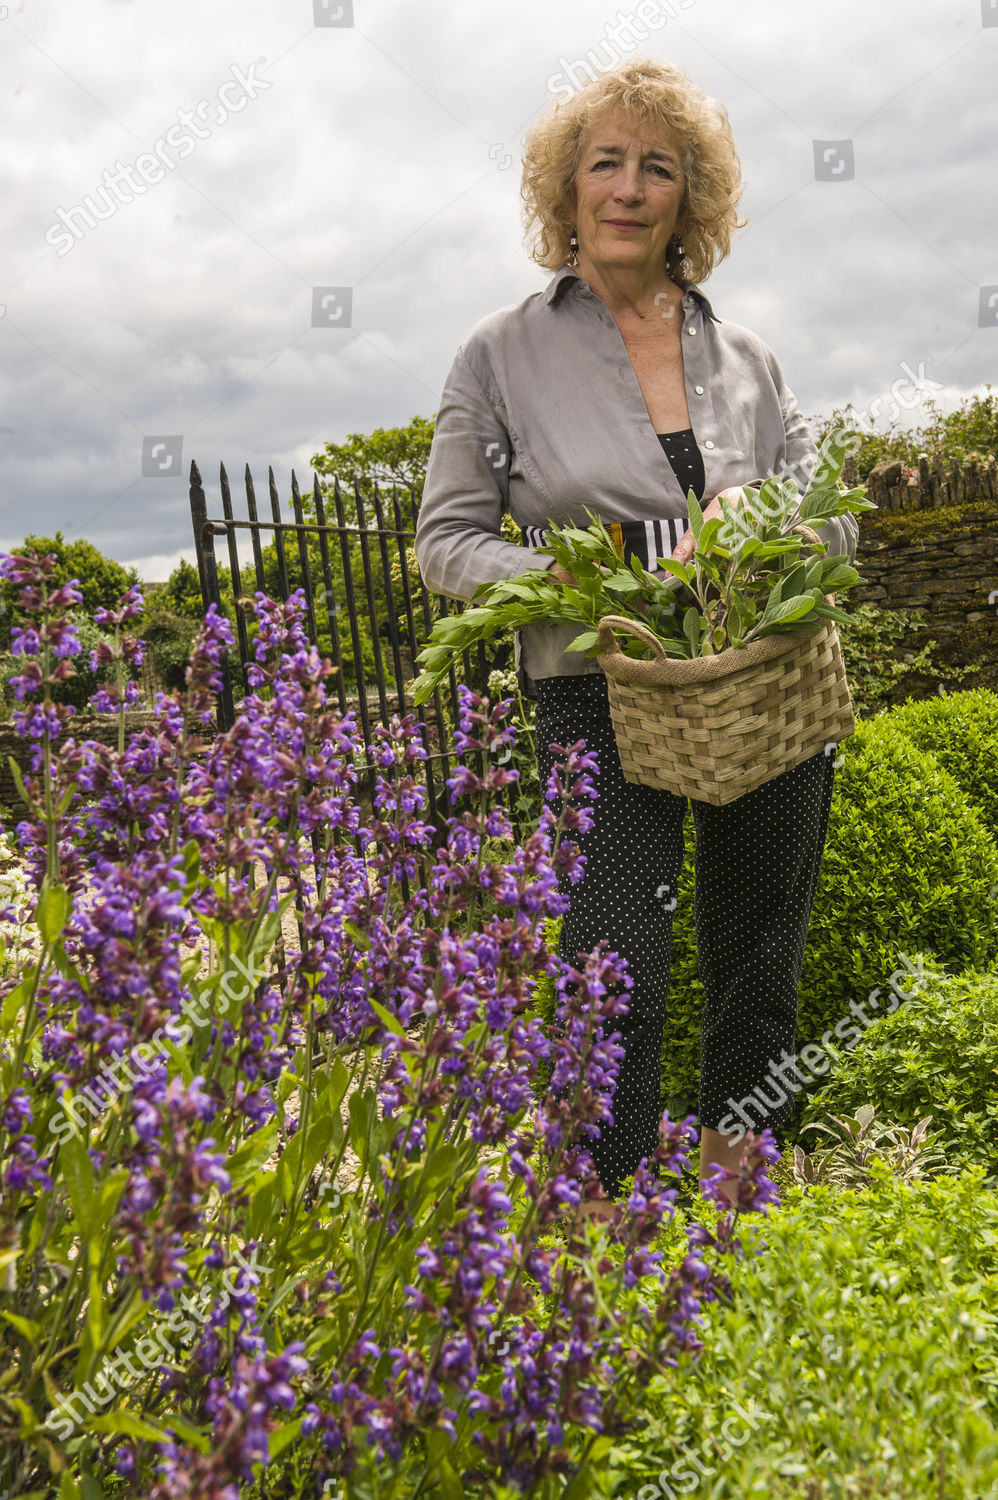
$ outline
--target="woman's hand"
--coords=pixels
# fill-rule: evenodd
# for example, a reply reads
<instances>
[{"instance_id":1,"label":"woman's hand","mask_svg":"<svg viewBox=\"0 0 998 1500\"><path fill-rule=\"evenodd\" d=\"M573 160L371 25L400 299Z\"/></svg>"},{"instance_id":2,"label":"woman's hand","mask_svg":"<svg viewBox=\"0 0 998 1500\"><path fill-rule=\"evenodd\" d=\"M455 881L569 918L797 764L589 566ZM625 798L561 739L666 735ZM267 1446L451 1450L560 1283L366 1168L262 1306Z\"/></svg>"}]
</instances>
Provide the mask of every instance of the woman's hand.
<instances>
[{"instance_id":1,"label":"woman's hand","mask_svg":"<svg viewBox=\"0 0 998 1500\"><path fill-rule=\"evenodd\" d=\"M721 490L715 498L711 500L703 512L705 522L714 517L723 518L721 500L726 499L737 507L744 503L744 495L741 485ZM672 555L681 563L687 564L692 558L695 547L692 529L688 528L682 537Z\"/></svg>"}]
</instances>

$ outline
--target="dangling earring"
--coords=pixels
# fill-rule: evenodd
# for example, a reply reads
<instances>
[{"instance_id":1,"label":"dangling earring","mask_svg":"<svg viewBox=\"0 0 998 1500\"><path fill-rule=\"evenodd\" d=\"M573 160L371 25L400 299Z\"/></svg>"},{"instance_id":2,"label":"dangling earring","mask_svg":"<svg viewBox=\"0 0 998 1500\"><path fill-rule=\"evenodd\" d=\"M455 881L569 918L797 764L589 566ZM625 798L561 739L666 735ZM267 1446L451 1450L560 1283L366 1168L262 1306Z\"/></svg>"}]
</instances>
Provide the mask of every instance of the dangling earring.
<instances>
[{"instance_id":1,"label":"dangling earring","mask_svg":"<svg viewBox=\"0 0 998 1500\"><path fill-rule=\"evenodd\" d=\"M569 243L571 254L569 263L573 268L578 266L578 256L579 244L576 230L573 226Z\"/></svg>"},{"instance_id":2,"label":"dangling earring","mask_svg":"<svg viewBox=\"0 0 998 1500\"><path fill-rule=\"evenodd\" d=\"M673 250L675 261L674 261L677 271L681 268L685 255L685 251L681 242L676 238L669 247Z\"/></svg>"}]
</instances>

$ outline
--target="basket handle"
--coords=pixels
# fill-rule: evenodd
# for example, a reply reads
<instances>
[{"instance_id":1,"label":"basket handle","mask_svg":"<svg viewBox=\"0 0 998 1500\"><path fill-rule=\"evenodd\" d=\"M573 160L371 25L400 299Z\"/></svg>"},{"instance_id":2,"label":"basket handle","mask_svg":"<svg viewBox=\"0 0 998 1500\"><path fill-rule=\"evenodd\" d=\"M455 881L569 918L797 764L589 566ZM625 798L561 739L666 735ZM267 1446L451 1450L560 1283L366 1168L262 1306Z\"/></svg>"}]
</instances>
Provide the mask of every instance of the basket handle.
<instances>
[{"instance_id":1,"label":"basket handle","mask_svg":"<svg viewBox=\"0 0 998 1500\"><path fill-rule=\"evenodd\" d=\"M820 545L821 541L815 530L804 522L800 522L791 529L793 533L800 534L805 542Z\"/></svg>"},{"instance_id":2,"label":"basket handle","mask_svg":"<svg viewBox=\"0 0 998 1500\"><path fill-rule=\"evenodd\" d=\"M668 657L659 640L650 629L641 623L627 617L608 615L601 617L597 629L599 645L603 654L608 654L618 649L614 631L620 630L631 634L651 648L657 659L667 660Z\"/></svg>"}]
</instances>

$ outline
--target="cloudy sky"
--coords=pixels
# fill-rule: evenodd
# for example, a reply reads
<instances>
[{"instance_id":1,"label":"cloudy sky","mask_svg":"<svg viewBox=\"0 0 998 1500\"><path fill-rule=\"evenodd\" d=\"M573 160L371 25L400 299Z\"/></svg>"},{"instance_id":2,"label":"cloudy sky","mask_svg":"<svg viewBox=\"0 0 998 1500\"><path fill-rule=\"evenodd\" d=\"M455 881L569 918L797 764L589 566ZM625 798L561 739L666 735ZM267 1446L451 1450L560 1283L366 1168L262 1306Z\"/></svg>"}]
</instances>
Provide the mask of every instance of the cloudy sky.
<instances>
[{"instance_id":1,"label":"cloudy sky","mask_svg":"<svg viewBox=\"0 0 998 1500\"><path fill-rule=\"evenodd\" d=\"M755 329L775 351L806 415L844 405L889 413L893 393L907 422L925 416L917 402L932 393L947 411L998 374L998 241L994 209L998 128L998 0L622 0L509 0L501 7L444 0L13 0L0 8L4 233L0 256L0 549L32 532L86 537L149 580L165 578L181 555L193 558L186 478L193 458L205 476L214 513L219 461L238 477L247 461L260 482L272 463L283 494L325 441L434 414L454 350L482 315L542 288L550 274L530 262L523 245L518 179L524 131L548 102L585 81L586 68L642 55L676 63L729 110L744 168L747 225L705 287L717 314Z\"/></svg>"}]
</instances>

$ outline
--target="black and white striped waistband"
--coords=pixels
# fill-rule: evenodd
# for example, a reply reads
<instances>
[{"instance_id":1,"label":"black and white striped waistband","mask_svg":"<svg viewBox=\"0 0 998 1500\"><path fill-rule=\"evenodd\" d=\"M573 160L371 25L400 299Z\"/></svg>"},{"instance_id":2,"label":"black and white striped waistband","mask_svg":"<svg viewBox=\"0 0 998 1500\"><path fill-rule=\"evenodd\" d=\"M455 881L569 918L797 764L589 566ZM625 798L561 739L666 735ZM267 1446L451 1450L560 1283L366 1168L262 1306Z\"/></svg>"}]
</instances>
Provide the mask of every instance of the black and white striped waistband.
<instances>
[{"instance_id":1,"label":"black and white striped waistband","mask_svg":"<svg viewBox=\"0 0 998 1500\"><path fill-rule=\"evenodd\" d=\"M656 571L655 559L661 556L671 556L688 527L688 521L681 517L621 522L605 522L606 528L614 539L623 546L625 561L629 561L635 553L644 567L651 571ZM548 533L544 528L524 525L521 529L525 546L540 547L546 545Z\"/></svg>"}]
</instances>

